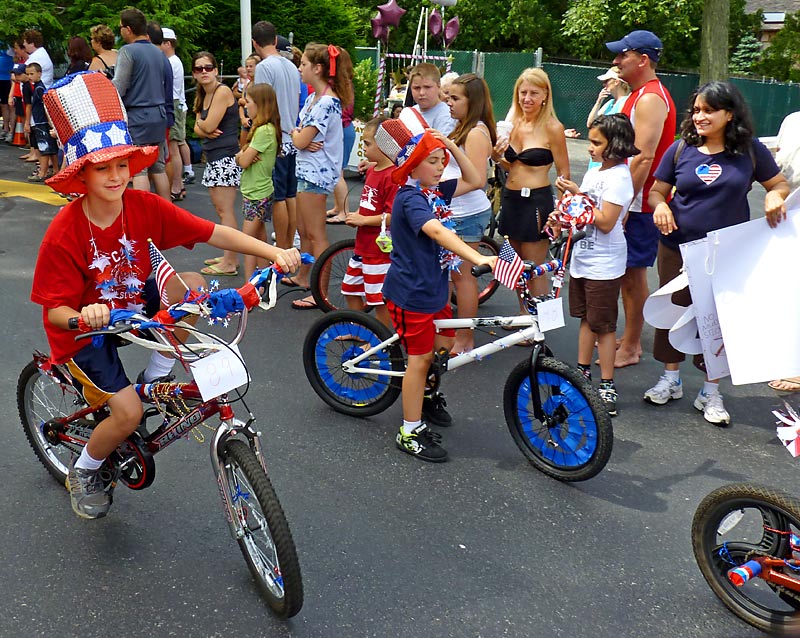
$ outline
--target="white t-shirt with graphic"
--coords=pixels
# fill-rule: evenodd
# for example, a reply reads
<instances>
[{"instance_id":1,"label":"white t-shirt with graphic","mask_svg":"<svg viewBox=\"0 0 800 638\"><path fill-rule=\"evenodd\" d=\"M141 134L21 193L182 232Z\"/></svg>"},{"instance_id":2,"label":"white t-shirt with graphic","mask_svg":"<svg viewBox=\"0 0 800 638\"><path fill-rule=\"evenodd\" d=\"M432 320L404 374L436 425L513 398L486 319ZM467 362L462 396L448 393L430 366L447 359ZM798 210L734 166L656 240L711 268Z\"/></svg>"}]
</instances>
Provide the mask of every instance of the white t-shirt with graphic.
<instances>
[{"instance_id":1,"label":"white t-shirt with graphic","mask_svg":"<svg viewBox=\"0 0 800 638\"><path fill-rule=\"evenodd\" d=\"M622 223L633 198L634 193L630 170L624 163L602 171L599 167L587 170L579 189L591 198L599 210L604 201L622 206L622 210L616 223L608 234L597 229L593 224L586 226L586 237L575 244L572 249L572 259L570 267L570 276L595 280L609 280L619 278L625 273L627 257L627 246Z\"/></svg>"}]
</instances>

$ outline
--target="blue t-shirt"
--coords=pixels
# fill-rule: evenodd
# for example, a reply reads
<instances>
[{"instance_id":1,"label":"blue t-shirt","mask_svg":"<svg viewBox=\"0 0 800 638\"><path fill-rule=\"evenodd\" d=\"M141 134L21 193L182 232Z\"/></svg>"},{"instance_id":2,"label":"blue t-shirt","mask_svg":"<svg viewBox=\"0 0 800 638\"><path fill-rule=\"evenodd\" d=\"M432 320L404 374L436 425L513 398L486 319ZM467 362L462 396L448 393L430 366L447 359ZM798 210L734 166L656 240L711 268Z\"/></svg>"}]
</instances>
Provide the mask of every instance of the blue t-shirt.
<instances>
[{"instance_id":1,"label":"blue t-shirt","mask_svg":"<svg viewBox=\"0 0 800 638\"><path fill-rule=\"evenodd\" d=\"M661 242L670 248L678 249L679 244L704 238L708 232L735 225L750 220L750 214L747 196L753 180L764 183L779 174L779 169L769 150L758 139L752 139L753 157L747 151L737 157L724 152L708 155L701 153L696 147L685 145L675 165L674 156L679 142L675 142L666 150L654 175L656 179L677 187L670 205L678 229L667 235L661 237Z\"/></svg>"},{"instance_id":2,"label":"blue t-shirt","mask_svg":"<svg viewBox=\"0 0 800 638\"><path fill-rule=\"evenodd\" d=\"M434 314L446 306L449 300L448 270L441 267L440 246L421 230L423 225L436 217L426 196L415 186L406 185L400 188L395 198L392 210L391 230L393 246L391 265L386 275L383 290L384 297L402 309L414 312ZM439 184L438 189L446 203L450 203L459 180L448 180Z\"/></svg>"}]
</instances>

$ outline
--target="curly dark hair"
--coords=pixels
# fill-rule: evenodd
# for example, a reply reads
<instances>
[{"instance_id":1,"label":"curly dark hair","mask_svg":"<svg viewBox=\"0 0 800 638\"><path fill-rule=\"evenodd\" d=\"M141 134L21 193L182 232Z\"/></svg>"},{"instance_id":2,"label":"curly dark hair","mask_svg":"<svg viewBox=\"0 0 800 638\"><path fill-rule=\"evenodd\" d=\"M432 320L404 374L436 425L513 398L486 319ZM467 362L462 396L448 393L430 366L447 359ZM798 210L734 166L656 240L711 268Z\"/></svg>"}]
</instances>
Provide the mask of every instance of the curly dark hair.
<instances>
[{"instance_id":1,"label":"curly dark hair","mask_svg":"<svg viewBox=\"0 0 800 638\"><path fill-rule=\"evenodd\" d=\"M689 101L688 109L680 128L680 134L687 144L693 146L701 146L704 142L704 137L697 133L693 120L693 114L696 98L701 98L711 109L728 111L732 116L725 129L724 142L726 153L735 156L742 155L749 152L755 130L750 109L740 91L731 82L712 81L701 86L693 93Z\"/></svg>"},{"instance_id":2,"label":"curly dark hair","mask_svg":"<svg viewBox=\"0 0 800 638\"><path fill-rule=\"evenodd\" d=\"M634 144L635 138L634 129L628 116L622 113L599 116L592 121L589 129L596 129L605 137L608 142L607 146L603 153L603 157L608 160L623 160L642 153Z\"/></svg>"}]
</instances>

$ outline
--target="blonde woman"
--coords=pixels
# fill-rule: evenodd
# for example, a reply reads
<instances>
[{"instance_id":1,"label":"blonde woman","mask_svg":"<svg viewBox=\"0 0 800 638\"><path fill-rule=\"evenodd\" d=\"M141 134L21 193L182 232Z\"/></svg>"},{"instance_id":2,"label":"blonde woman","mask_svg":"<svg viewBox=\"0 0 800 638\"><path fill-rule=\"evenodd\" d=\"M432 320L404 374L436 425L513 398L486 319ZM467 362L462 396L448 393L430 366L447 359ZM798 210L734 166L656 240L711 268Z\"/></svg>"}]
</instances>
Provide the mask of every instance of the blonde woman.
<instances>
[{"instance_id":1,"label":"blonde woman","mask_svg":"<svg viewBox=\"0 0 800 638\"><path fill-rule=\"evenodd\" d=\"M508 173L503 193L499 229L500 233L508 237L513 247L522 258L540 263L546 259L548 238L543 229L549 215L554 210L554 194L549 175L551 167L555 166L557 175L570 180L570 171L564 127L556 116L552 102L552 91L549 78L542 69L528 68L520 75L515 84L511 118L513 127L509 137L501 137L494 147L492 156ZM530 287L534 295L547 293L547 280L543 277L531 280Z\"/></svg>"}]
</instances>

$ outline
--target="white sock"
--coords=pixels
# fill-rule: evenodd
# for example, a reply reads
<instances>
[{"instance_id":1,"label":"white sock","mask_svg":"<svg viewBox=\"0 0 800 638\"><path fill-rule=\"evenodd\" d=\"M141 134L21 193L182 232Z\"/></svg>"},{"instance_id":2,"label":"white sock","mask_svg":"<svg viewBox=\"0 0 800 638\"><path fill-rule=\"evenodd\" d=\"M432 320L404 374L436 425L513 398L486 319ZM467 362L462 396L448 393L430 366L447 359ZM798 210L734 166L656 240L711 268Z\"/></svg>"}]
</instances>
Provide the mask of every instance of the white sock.
<instances>
[{"instance_id":1,"label":"white sock","mask_svg":"<svg viewBox=\"0 0 800 638\"><path fill-rule=\"evenodd\" d=\"M706 395L717 394L719 393L718 384L713 382L706 381L704 384L703 391Z\"/></svg>"},{"instance_id":2,"label":"white sock","mask_svg":"<svg viewBox=\"0 0 800 638\"><path fill-rule=\"evenodd\" d=\"M150 361L147 366L144 372L144 382L148 383L157 378L169 375L171 372L175 361L173 358L162 355L160 352L154 351L151 355Z\"/></svg>"},{"instance_id":3,"label":"white sock","mask_svg":"<svg viewBox=\"0 0 800 638\"><path fill-rule=\"evenodd\" d=\"M97 460L90 456L85 446L75 464L75 468L84 469L94 471L99 469L103 463L105 459Z\"/></svg>"},{"instance_id":4,"label":"white sock","mask_svg":"<svg viewBox=\"0 0 800 638\"><path fill-rule=\"evenodd\" d=\"M680 381L680 374L679 370L664 370L664 376L669 380L676 383Z\"/></svg>"},{"instance_id":5,"label":"white sock","mask_svg":"<svg viewBox=\"0 0 800 638\"><path fill-rule=\"evenodd\" d=\"M194 173L192 165L185 165L183 168L183 172L188 174L190 175L194 175Z\"/></svg>"},{"instance_id":6,"label":"white sock","mask_svg":"<svg viewBox=\"0 0 800 638\"><path fill-rule=\"evenodd\" d=\"M404 435L410 435L413 431L413 430L421 425L421 420L411 422L411 421L404 420L401 429Z\"/></svg>"}]
</instances>

